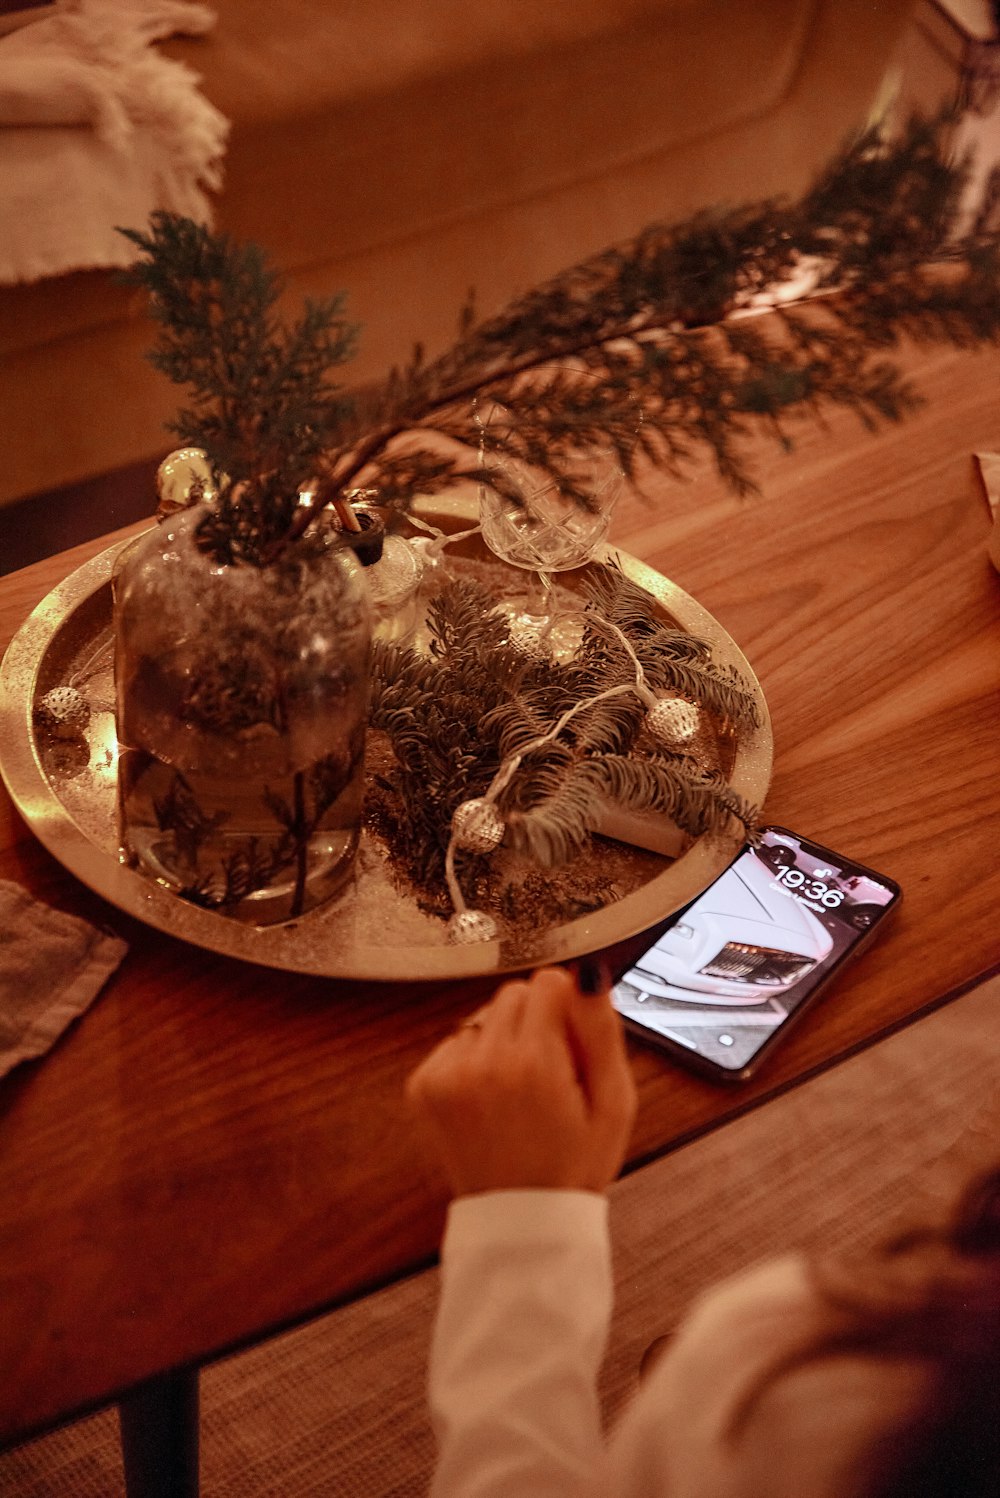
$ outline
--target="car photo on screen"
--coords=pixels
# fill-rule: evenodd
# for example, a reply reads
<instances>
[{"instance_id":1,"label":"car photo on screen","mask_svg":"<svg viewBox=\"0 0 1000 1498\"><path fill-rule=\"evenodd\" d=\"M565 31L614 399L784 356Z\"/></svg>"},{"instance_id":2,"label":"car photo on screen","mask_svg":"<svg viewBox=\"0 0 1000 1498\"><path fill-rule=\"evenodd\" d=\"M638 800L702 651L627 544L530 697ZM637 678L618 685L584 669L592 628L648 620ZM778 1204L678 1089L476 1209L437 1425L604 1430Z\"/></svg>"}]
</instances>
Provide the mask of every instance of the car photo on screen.
<instances>
[{"instance_id":1,"label":"car photo on screen","mask_svg":"<svg viewBox=\"0 0 1000 1498\"><path fill-rule=\"evenodd\" d=\"M891 900L891 891L870 879L857 866L821 858L792 834L769 828L759 849L746 851L680 917L618 982L613 997L620 1014L730 1069L740 1069L871 920L870 911Z\"/></svg>"}]
</instances>

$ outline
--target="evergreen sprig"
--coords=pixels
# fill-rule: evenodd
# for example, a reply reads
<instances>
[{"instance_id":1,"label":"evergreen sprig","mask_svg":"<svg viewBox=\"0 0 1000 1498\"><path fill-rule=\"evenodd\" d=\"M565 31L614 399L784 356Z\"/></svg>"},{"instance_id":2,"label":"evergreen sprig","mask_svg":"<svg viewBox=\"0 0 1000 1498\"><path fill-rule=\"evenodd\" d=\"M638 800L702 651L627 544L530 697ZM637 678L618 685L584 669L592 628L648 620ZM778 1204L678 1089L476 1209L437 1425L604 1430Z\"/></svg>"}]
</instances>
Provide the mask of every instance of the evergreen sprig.
<instances>
[{"instance_id":1,"label":"evergreen sprig","mask_svg":"<svg viewBox=\"0 0 1000 1498\"><path fill-rule=\"evenodd\" d=\"M756 722L756 708L748 684L712 663L710 648L662 620L652 599L615 568L590 564L586 632L578 654L567 664L528 657L509 646L507 622L484 586L465 580L450 583L429 604L430 655L393 645L376 645L370 723L389 738L399 769L384 785L394 805L389 841L416 881L429 888L442 881L452 817L461 802L484 794L503 762L520 753L522 762L496 803L508 826L508 845L546 867L564 861L587 843L607 803L670 816L692 837L738 824L749 837L755 835L756 811L687 755L671 752L644 734L645 706L637 693L627 692L580 710L555 741L530 748L572 708L605 689L634 682L635 668L622 644L600 626L613 612L640 659L648 658L659 687L686 695L710 712L719 731ZM473 854L459 853L460 874L478 862Z\"/></svg>"},{"instance_id":2,"label":"evergreen sprig","mask_svg":"<svg viewBox=\"0 0 1000 1498\"><path fill-rule=\"evenodd\" d=\"M239 245L170 214L155 214L148 233L125 231L143 254L128 277L148 290L161 331L152 362L192 393L172 430L209 451L218 471L230 474L212 522L217 549L261 563L307 528L318 508L360 487L376 488L388 507L404 510L421 494L438 494L468 478L516 496L505 466L510 457L529 463L575 503L592 503L587 480L598 453L614 460L634 484L646 463L682 478L698 455L708 451L728 486L743 495L756 487L746 444L761 429L789 447L795 421L821 419L829 408L849 408L869 429L905 418L920 398L888 356L906 338L970 347L1000 339L1000 247L984 219L960 237L954 232L968 164L948 158L949 118L915 120L895 139L870 130L846 149L798 202L771 200L727 210L705 210L676 225L657 224L529 291L496 316L478 320L472 300L461 311L455 344L431 360L418 345L405 365L348 401L329 375L353 350L355 329L344 320L342 297L307 305L299 324L285 328L275 310L281 286L254 245ZM812 294L782 303L782 291L805 276ZM300 486L315 477L313 506L299 503ZM765 303L773 314L764 322L751 315Z\"/></svg>"},{"instance_id":3,"label":"evergreen sprig","mask_svg":"<svg viewBox=\"0 0 1000 1498\"><path fill-rule=\"evenodd\" d=\"M756 700L734 667L715 665L708 642L664 622L651 607L650 595L625 575L618 564L589 568L581 583L581 592L591 603L596 619L605 618L627 636L649 684L656 691L677 693L704 707L719 720L740 728L757 726L759 719ZM613 636L601 632L596 622L587 641L591 662L599 661L612 680L626 681L635 678L631 658Z\"/></svg>"},{"instance_id":4,"label":"evergreen sprig","mask_svg":"<svg viewBox=\"0 0 1000 1498\"><path fill-rule=\"evenodd\" d=\"M567 495L587 503L580 453L612 455L633 482L644 460L682 477L699 452L709 451L726 483L743 495L756 487L745 444L761 428L789 447L791 422L845 406L870 428L902 419L919 404L919 395L885 356L905 337L971 347L1000 337L998 237L977 224L961 239L953 235L968 164L948 159L948 119L914 120L896 140L870 130L844 151L798 203L773 200L725 211L705 211L678 225L656 224L525 294L497 316L477 322L471 304L463 310L457 342L431 362L420 351L368 396L326 457L330 485L381 484L383 472L394 506L467 477L503 488L503 464L483 474L479 450L516 455L538 467ZM776 293L807 271L820 294L798 303L774 305ZM773 306L766 324L747 316L763 299ZM483 434L473 406L496 417Z\"/></svg>"},{"instance_id":5,"label":"evergreen sprig","mask_svg":"<svg viewBox=\"0 0 1000 1498\"><path fill-rule=\"evenodd\" d=\"M227 561L265 562L289 531L301 488L312 478L320 456L341 432L350 408L343 391L331 382L331 370L353 354L357 329L344 318L344 297L305 302L301 317L290 325L280 320L276 308L284 286L255 243L238 243L179 216L157 211L147 233L123 230L142 255L124 277L149 292L151 316L160 324L159 339L148 357L171 381L188 387L189 404L181 409L169 430L207 452L219 481L219 502L204 535Z\"/></svg>"}]
</instances>

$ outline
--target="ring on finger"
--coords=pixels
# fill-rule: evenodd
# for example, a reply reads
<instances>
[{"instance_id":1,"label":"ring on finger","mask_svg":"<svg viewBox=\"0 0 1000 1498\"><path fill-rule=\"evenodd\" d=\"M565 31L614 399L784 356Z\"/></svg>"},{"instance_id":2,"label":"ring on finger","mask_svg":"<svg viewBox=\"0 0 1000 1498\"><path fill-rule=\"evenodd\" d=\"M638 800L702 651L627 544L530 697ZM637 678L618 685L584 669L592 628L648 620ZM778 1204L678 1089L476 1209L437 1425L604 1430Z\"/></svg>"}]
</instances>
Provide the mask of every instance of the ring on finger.
<instances>
[{"instance_id":1,"label":"ring on finger","mask_svg":"<svg viewBox=\"0 0 1000 1498\"><path fill-rule=\"evenodd\" d=\"M460 1033L465 1030L472 1030L476 1031L484 1029L484 1015L482 1011L478 1011L460 1021L456 1028L455 1033Z\"/></svg>"}]
</instances>

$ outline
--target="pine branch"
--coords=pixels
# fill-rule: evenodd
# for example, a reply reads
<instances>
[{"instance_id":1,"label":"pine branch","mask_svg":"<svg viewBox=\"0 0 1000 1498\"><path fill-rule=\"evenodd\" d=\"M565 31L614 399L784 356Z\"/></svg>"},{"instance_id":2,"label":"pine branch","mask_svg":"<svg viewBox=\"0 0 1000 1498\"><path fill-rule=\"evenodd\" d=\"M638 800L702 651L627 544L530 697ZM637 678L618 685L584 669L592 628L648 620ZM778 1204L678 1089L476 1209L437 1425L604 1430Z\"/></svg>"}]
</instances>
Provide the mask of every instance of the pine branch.
<instances>
[{"instance_id":1,"label":"pine branch","mask_svg":"<svg viewBox=\"0 0 1000 1498\"><path fill-rule=\"evenodd\" d=\"M185 443L203 447L212 462L221 495L202 533L202 539L226 561L265 562L290 530L299 494L328 446L340 435L349 407L343 392L331 381L331 369L351 356L357 330L344 319L342 295L320 302L306 301L299 321L285 326L275 312L283 287L255 244L239 244L177 215L156 212L147 233L122 230L142 253L123 279L149 292L151 314L161 328L149 360L172 380L187 387L190 401L170 427Z\"/></svg>"},{"instance_id":2,"label":"pine branch","mask_svg":"<svg viewBox=\"0 0 1000 1498\"><path fill-rule=\"evenodd\" d=\"M607 802L668 815L692 835L728 828L734 820L752 833L755 815L720 778L709 775L691 759L654 748L644 734L646 707L638 693L626 692L578 711L555 741L539 744L570 709L606 688L635 680L635 667L621 643L600 629L597 601L590 602L593 625L577 658L565 665L526 658L506 644L507 623L479 584L459 581L446 586L428 605L433 653L429 656L395 646L377 646L374 659L371 724L391 742L399 772L382 789L393 808L390 838L394 851L426 886L441 883L452 815L462 801L484 794L502 763L519 754L522 762L496 802L508 825L508 844L551 867L584 845ZM685 650L683 633L657 619L655 602L616 569L593 566L588 592L618 611L640 656L648 655L650 681L656 672L716 717L718 727L754 720L750 688L730 669L717 667L705 642L693 640Z\"/></svg>"},{"instance_id":3,"label":"pine branch","mask_svg":"<svg viewBox=\"0 0 1000 1498\"><path fill-rule=\"evenodd\" d=\"M234 484L222 495L215 527L220 550L261 562L309 527L318 509L355 487L379 487L393 509L471 478L515 498L502 460L514 456L539 469L565 496L584 506L593 503L587 479L598 457L614 462L632 483L646 462L682 478L699 454L710 453L723 480L739 495L755 490L747 443L761 431L788 448L795 422L847 408L870 430L906 418L920 398L887 357L903 338L970 348L1000 339L999 238L979 224L962 240L953 235L968 166L947 159L947 120L914 120L896 141L868 132L844 151L799 202L767 201L724 211L704 211L677 225L656 224L528 292L498 315L476 322L472 301L462 310L456 343L433 360L418 346L409 361L351 404L329 380L329 370L349 356L354 338L338 299L307 306L301 321L289 330L276 321L279 283L254 246L239 246L169 215L155 215L149 234L127 231L144 256L129 278L147 289L162 334L152 360L191 393L174 429L205 448ZM775 307L766 322L739 316L774 298L808 267L824 296ZM298 505L298 488L315 477L313 507ZM483 410L497 412L496 430L476 420Z\"/></svg>"},{"instance_id":4,"label":"pine branch","mask_svg":"<svg viewBox=\"0 0 1000 1498\"><path fill-rule=\"evenodd\" d=\"M547 868L562 864L581 851L600 822L605 804L667 817L692 836L724 831L734 821L746 835L754 834L758 812L719 782L685 773L680 762L641 760L621 755L609 754L581 760L551 778L551 791L526 810L512 813L508 820L511 847Z\"/></svg>"},{"instance_id":5,"label":"pine branch","mask_svg":"<svg viewBox=\"0 0 1000 1498\"><path fill-rule=\"evenodd\" d=\"M967 168L947 161L944 120L914 121L898 141L887 142L871 131L846 150L798 204L767 202L723 213L705 212L678 226L651 225L627 245L610 249L525 295L497 317L473 326L464 318L460 340L437 360L396 372L369 408L370 430L331 456L331 471L377 483L380 465L402 433L436 425L475 452L481 437L467 409L474 398L502 407L507 449L529 457L573 497L573 459L580 449L612 454L630 477L642 457L680 476L699 449L709 449L723 478L738 493L753 492L754 479L744 454L746 441L760 428L789 446L788 418L822 418L823 410L846 406L868 427L903 419L918 401L908 383L877 353L908 337L972 346L997 339L1000 326L996 237L980 234L956 243L951 237ZM821 286L838 292L803 309L777 308L766 332L732 316L787 283L811 262ZM644 419L636 437L633 415L638 403ZM941 266L960 271L942 284Z\"/></svg>"}]
</instances>

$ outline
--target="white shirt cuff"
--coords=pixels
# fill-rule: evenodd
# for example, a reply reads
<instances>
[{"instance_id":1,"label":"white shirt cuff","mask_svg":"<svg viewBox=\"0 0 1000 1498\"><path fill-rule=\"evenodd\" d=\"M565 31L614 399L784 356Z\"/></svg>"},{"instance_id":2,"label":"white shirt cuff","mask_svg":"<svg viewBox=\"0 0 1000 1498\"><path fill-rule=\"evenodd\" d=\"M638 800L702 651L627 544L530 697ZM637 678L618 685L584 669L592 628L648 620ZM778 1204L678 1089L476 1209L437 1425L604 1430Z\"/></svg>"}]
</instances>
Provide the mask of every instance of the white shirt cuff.
<instances>
[{"instance_id":1,"label":"white shirt cuff","mask_svg":"<svg viewBox=\"0 0 1000 1498\"><path fill-rule=\"evenodd\" d=\"M609 1205L605 1194L582 1190L513 1189L476 1193L457 1198L450 1204L441 1258L473 1248L480 1248L486 1240L496 1247L556 1238L579 1244L586 1240L605 1242L607 1237Z\"/></svg>"}]
</instances>

